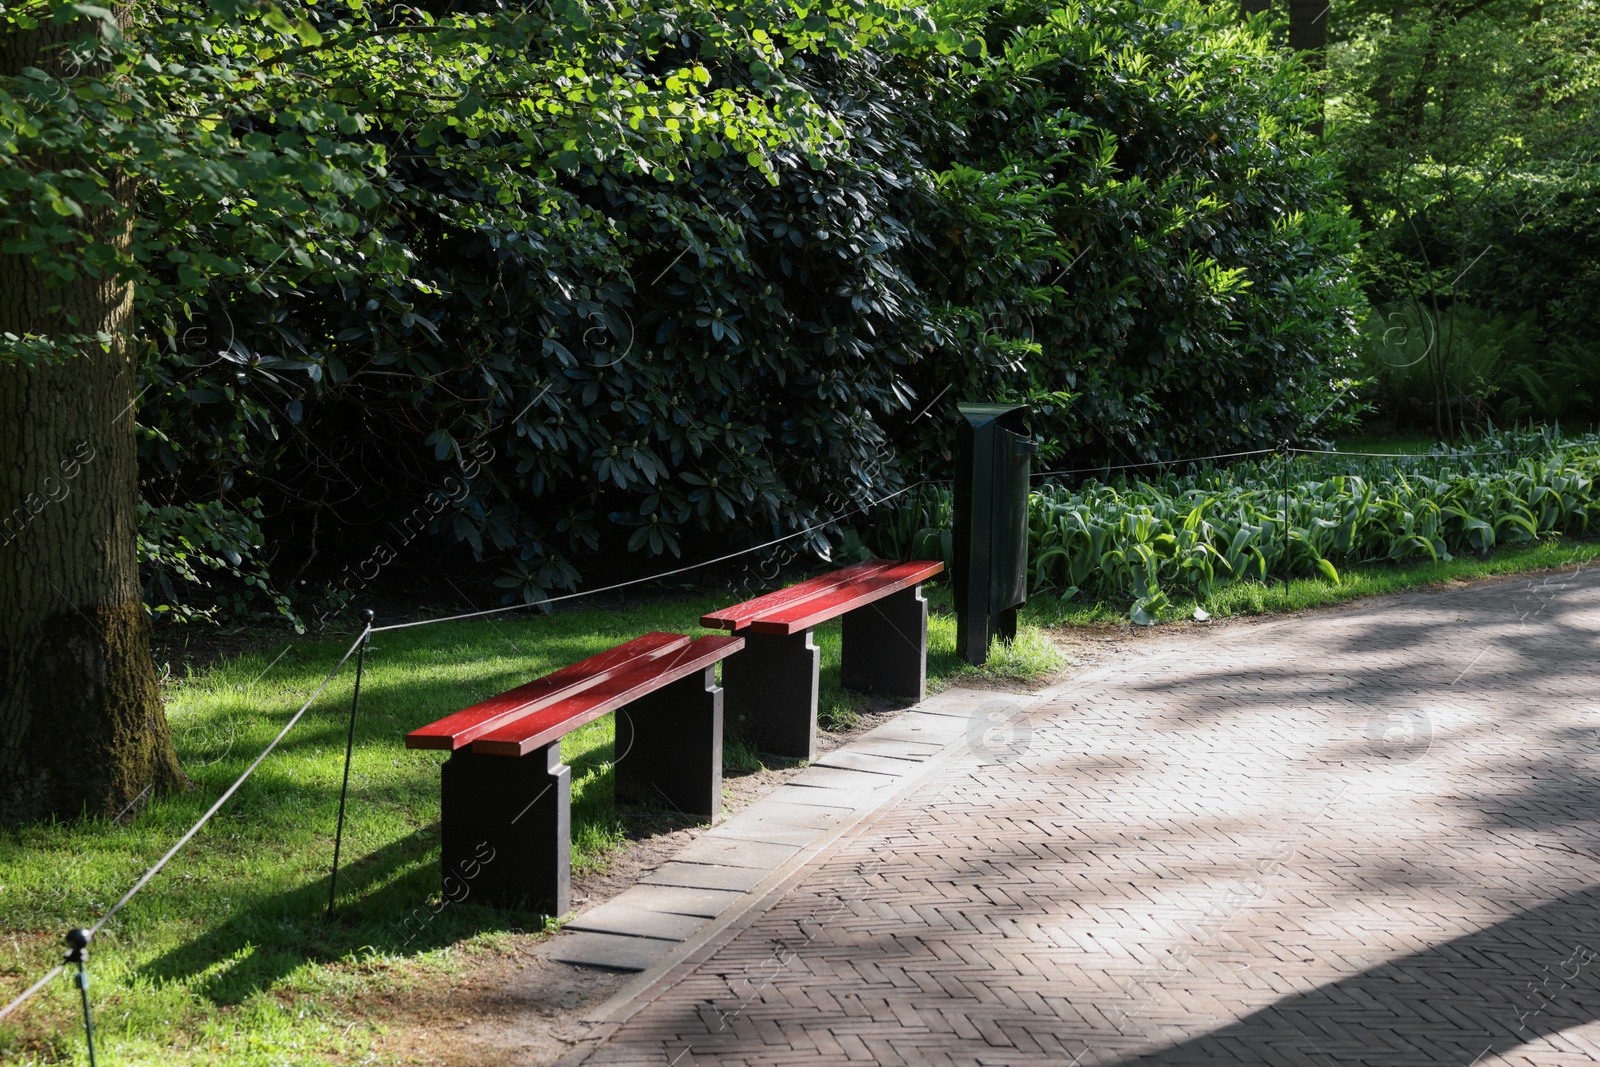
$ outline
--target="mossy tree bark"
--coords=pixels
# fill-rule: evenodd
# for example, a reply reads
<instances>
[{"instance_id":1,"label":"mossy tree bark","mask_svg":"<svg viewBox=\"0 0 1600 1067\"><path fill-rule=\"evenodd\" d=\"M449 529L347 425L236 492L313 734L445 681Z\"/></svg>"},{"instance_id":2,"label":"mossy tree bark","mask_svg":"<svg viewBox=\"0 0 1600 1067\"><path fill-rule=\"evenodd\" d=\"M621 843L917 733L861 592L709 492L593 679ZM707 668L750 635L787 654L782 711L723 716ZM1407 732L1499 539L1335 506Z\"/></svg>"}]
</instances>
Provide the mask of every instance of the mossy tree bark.
<instances>
[{"instance_id":1,"label":"mossy tree bark","mask_svg":"<svg viewBox=\"0 0 1600 1067\"><path fill-rule=\"evenodd\" d=\"M87 345L68 362L30 367L0 363L0 822L116 812L150 788L158 789L183 781L160 699L150 652L150 625L141 603L136 554L137 470L133 408L135 367L126 334L131 305L130 287L108 278L85 278L66 285L49 285L27 256L0 255L0 332L58 335L101 332L113 338L109 346ZM0 32L0 73L11 75L28 66L49 70L60 62L60 44L81 35L82 27L46 25L32 32ZM126 232L107 221L95 239L126 240Z\"/></svg>"}]
</instances>

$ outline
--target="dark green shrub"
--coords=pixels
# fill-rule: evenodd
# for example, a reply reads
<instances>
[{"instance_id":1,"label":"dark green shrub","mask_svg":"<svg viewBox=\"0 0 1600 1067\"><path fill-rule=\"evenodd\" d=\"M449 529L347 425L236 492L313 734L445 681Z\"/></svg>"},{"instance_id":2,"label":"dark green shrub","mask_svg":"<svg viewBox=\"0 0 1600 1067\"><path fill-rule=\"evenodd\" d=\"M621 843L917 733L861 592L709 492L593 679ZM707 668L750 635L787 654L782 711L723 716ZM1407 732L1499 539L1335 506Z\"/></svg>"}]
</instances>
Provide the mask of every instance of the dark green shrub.
<instances>
[{"instance_id":1,"label":"dark green shrub","mask_svg":"<svg viewBox=\"0 0 1600 1067\"><path fill-rule=\"evenodd\" d=\"M1091 7L1006 4L942 13L844 6L798 19L785 4L652 7L660 37L646 56L626 25L597 19L590 43L606 70L647 77L690 68L739 100L771 100L800 132L735 151L735 136L689 134L673 160L630 157L627 109L595 139L553 136L510 100L470 98L475 112L394 108L391 82L350 80L338 99L363 122L337 140L381 161L350 182L342 232L301 213L296 249L324 240L322 257L261 255L258 235L207 209L203 190L152 190L145 211L174 248L255 265L198 293L184 289L181 261L158 266L172 286L146 304L150 390L142 408L148 497L161 504L259 497L268 543L295 548L271 561L279 581L333 582L342 598L364 587L389 559L441 541L504 569L502 585L530 599L603 569L646 570L648 556L709 556L809 527L808 548L825 553L863 504L943 468L953 403L972 398L1030 398L1051 459L1099 460L1225 451L1325 432L1341 415L1360 299L1348 272L1355 231L1337 205L1329 163L1306 134L1305 73L1221 12L1187 0L1106 0ZM756 37L721 36L737 19L796 49L778 66ZM428 58L418 42L396 62Z\"/></svg>"},{"instance_id":2,"label":"dark green shrub","mask_svg":"<svg viewBox=\"0 0 1600 1067\"><path fill-rule=\"evenodd\" d=\"M1109 0L1092 4L1008 3L993 6L983 27L990 51L941 96L942 126L927 148L939 195L927 256L911 261L952 338L910 375L929 396L948 383L956 395L1030 395L1041 402L1039 426L1060 457L1077 462L1163 458L1232 450L1327 432L1336 424L1362 302L1350 265L1357 233L1333 194L1331 163L1300 125L1314 116L1302 69L1238 27L1232 11L1193 4ZM937 451L943 426L922 424L918 439L922 450ZM1056 391L1073 393L1072 403L1051 402Z\"/></svg>"}]
</instances>

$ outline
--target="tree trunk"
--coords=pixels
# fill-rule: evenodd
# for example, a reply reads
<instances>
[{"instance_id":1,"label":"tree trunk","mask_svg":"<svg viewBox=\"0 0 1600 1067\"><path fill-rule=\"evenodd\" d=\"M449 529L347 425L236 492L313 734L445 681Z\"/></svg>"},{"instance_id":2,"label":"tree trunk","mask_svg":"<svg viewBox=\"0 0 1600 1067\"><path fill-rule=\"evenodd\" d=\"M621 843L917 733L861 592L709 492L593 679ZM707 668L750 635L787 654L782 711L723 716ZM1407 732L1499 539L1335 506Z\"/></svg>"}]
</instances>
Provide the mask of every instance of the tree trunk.
<instances>
[{"instance_id":1,"label":"tree trunk","mask_svg":"<svg viewBox=\"0 0 1600 1067\"><path fill-rule=\"evenodd\" d=\"M103 332L113 338L109 346L88 345L67 363L34 366L0 365L0 822L16 822L51 816L114 813L151 787L163 788L183 781L163 710L151 660L149 621L142 607L136 559L137 469L133 407L136 369L127 336L132 290L118 281L90 278L52 287L27 256L0 255L0 332L58 335ZM82 27L45 25L33 32L0 33L0 74L12 75L28 65L53 70L61 42L81 35ZM106 242L127 240L127 227L106 221L96 236Z\"/></svg>"},{"instance_id":2,"label":"tree trunk","mask_svg":"<svg viewBox=\"0 0 1600 1067\"><path fill-rule=\"evenodd\" d=\"M1241 0L1240 7L1241 18L1248 18L1253 15L1263 13L1270 9L1270 0Z\"/></svg>"},{"instance_id":3,"label":"tree trunk","mask_svg":"<svg viewBox=\"0 0 1600 1067\"><path fill-rule=\"evenodd\" d=\"M1307 65L1318 71L1324 69L1331 0L1289 0L1289 33L1288 42L1291 49L1302 54ZM1323 134L1324 122L1321 112L1324 106L1322 88L1319 81L1318 90L1319 115L1312 125L1312 131L1319 137Z\"/></svg>"},{"instance_id":4,"label":"tree trunk","mask_svg":"<svg viewBox=\"0 0 1600 1067\"><path fill-rule=\"evenodd\" d=\"M1305 57L1308 62L1320 68L1323 64L1328 35L1328 22L1332 0L1289 0L1289 45L1292 50L1313 53Z\"/></svg>"}]
</instances>

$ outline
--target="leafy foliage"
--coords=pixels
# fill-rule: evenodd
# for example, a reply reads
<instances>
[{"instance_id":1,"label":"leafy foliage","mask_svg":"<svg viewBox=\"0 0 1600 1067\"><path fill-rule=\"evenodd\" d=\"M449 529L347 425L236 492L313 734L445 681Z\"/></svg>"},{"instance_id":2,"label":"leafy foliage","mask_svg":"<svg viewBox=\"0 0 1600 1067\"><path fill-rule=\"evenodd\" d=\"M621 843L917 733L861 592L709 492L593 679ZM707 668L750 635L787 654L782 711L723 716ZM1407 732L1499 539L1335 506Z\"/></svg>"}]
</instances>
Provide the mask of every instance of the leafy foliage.
<instances>
[{"instance_id":1,"label":"leafy foliage","mask_svg":"<svg viewBox=\"0 0 1600 1067\"><path fill-rule=\"evenodd\" d=\"M911 375L929 395L948 384L959 397L1031 398L1047 459L1118 462L1226 451L1328 431L1338 423L1362 300L1350 267L1357 232L1334 198L1331 163L1305 128L1318 114L1305 71L1221 7L1111 0L1092 4L1012 3L994 9L982 26L990 58L970 65L943 101L939 116L961 131L929 145L939 196L929 255L913 262L951 339ZM922 425L919 448L936 454L946 447L944 424Z\"/></svg>"},{"instance_id":2,"label":"leafy foliage","mask_svg":"<svg viewBox=\"0 0 1600 1067\"><path fill-rule=\"evenodd\" d=\"M467 556L497 561L512 596L573 586L597 554L710 555L813 526L807 545L821 555L862 507L945 463L950 406L960 399L1028 397L1056 454L1157 457L1316 433L1338 419L1360 300L1349 271L1355 233L1334 200L1330 164L1308 138L1304 72L1226 14L1187 0L1052 7L1015 2L922 9L890 3L572 2L471 15L440 7L294 3L198 6L167 0L124 36L108 27L84 44L83 64L7 82L0 152L19 162L0 191L0 217L22 252L61 271L119 271L136 284L145 366L142 458L150 520L211 515L225 526L259 504L265 558L281 582L408 549L418 524ZM135 227L125 251L93 239L108 214ZM138 183L131 214L111 189L119 174Z\"/></svg>"},{"instance_id":3,"label":"leafy foliage","mask_svg":"<svg viewBox=\"0 0 1600 1067\"><path fill-rule=\"evenodd\" d=\"M180 621L245 614L252 599L264 598L293 622L297 620L287 598L273 589L267 569L256 553L262 546L257 501L243 500L236 510L216 501L155 508L141 500L139 553L146 570L145 600L159 614L174 613ZM203 597L208 607L196 607L190 602L201 598L179 592L179 586L210 588L214 575L234 579L232 590L214 590Z\"/></svg>"},{"instance_id":4,"label":"leafy foliage","mask_svg":"<svg viewBox=\"0 0 1600 1067\"><path fill-rule=\"evenodd\" d=\"M1363 329L1363 359L1388 417L1406 425L1428 425L1434 420L1435 368L1429 364L1443 347L1448 349L1449 408L1456 424L1470 426L1560 421L1589 425L1600 412L1600 344L1567 335L1565 328L1546 329L1537 310L1491 314L1470 305L1454 304L1439 318L1410 302L1388 306L1369 318Z\"/></svg>"}]
</instances>

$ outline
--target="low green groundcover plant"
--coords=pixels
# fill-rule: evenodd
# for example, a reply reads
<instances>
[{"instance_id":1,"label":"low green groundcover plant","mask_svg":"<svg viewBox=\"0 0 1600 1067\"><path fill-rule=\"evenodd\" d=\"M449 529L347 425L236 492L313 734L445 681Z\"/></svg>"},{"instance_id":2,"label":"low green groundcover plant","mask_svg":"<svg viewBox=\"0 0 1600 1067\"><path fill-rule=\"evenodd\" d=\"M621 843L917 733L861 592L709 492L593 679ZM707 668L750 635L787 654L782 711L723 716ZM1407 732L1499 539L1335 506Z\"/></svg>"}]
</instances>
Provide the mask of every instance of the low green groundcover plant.
<instances>
[{"instance_id":1,"label":"low green groundcover plant","mask_svg":"<svg viewBox=\"0 0 1600 1067\"><path fill-rule=\"evenodd\" d=\"M1315 576L1337 585L1341 566L1380 562L1450 561L1457 553L1487 554L1498 546L1524 544L1552 534L1586 534L1600 517L1600 434L1565 437L1552 431L1491 433L1464 447L1437 447L1427 454L1389 457L1304 453L1135 479L1087 479L1075 487L1046 480L1029 496L1029 565L1031 589L1060 596L1129 597L1134 622L1152 623L1180 589L1203 605L1228 583ZM881 517L871 534L879 551L949 555L950 490L944 485L923 486L899 511Z\"/></svg>"}]
</instances>

